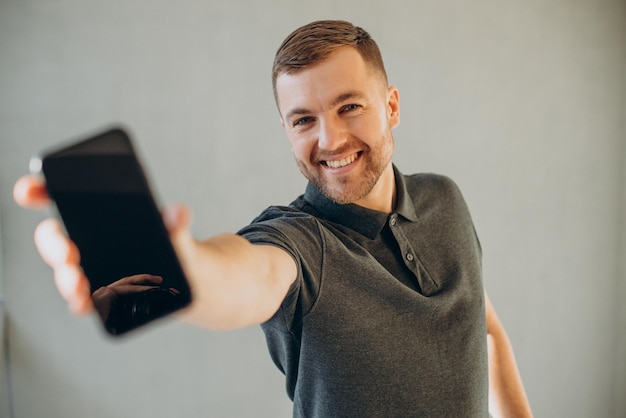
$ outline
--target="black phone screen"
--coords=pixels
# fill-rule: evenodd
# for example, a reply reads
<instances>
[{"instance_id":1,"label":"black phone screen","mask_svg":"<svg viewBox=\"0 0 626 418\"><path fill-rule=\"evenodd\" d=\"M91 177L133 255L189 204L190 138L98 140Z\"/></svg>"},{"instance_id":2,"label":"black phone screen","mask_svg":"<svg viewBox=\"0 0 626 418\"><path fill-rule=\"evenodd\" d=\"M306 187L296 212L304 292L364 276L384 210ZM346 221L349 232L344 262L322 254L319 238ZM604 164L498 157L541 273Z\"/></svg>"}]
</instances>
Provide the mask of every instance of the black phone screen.
<instances>
[{"instance_id":1,"label":"black phone screen","mask_svg":"<svg viewBox=\"0 0 626 418\"><path fill-rule=\"evenodd\" d=\"M56 206L70 238L76 243L81 255L81 266L90 282L94 304L106 330L113 335L120 335L190 304L191 295L188 284L173 248L143 171L127 134L122 129L113 129L44 156L41 160L41 169L46 180L48 191Z\"/></svg>"}]
</instances>

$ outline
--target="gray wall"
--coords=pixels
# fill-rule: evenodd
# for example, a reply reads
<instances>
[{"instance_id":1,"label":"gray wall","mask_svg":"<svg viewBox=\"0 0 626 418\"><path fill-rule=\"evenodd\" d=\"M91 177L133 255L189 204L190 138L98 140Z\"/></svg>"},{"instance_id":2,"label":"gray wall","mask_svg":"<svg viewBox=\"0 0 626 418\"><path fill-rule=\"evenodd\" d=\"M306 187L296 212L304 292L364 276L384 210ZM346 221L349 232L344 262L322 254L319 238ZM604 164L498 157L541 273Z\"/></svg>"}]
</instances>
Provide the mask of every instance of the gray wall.
<instances>
[{"instance_id":1,"label":"gray wall","mask_svg":"<svg viewBox=\"0 0 626 418\"><path fill-rule=\"evenodd\" d=\"M116 343L102 335L93 319L73 319L55 290L49 269L36 257L31 232L44 214L17 208L10 197L13 181L27 170L28 156L41 148L118 121L130 126L163 202L186 202L194 209L194 233L199 237L239 228L270 203L288 203L304 186L278 123L268 76L275 48L294 27L318 18L345 18L366 27L380 43L391 80L401 90L402 122L396 133L396 162L404 172L431 171L447 174L459 183L471 208L484 250L485 283L513 342L531 402L537 417L626 417L626 321L625 248L626 170L626 4L620 0L434 1L265 1L261 2L141 1L1 0L0 5L0 220L7 306L13 417L172 417L288 417L291 413L281 374L272 366L258 327L230 333L211 333L169 320Z\"/></svg>"},{"instance_id":2,"label":"gray wall","mask_svg":"<svg viewBox=\"0 0 626 418\"><path fill-rule=\"evenodd\" d=\"M3 280L3 263L2 258L3 254L1 246L2 242L0 239L0 417L8 416L10 412L10 405L11 401L10 394L9 378L7 356L8 335L5 323L5 302ZM0 225L0 237L2 237L1 224Z\"/></svg>"}]
</instances>

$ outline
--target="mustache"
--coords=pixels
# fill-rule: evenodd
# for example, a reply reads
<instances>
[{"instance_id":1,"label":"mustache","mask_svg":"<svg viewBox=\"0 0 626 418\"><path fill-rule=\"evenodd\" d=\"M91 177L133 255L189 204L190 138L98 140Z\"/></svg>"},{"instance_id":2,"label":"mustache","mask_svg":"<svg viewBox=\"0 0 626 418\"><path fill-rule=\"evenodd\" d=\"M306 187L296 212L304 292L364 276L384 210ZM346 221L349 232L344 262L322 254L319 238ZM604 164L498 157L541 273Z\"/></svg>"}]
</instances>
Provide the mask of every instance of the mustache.
<instances>
[{"instance_id":1,"label":"mustache","mask_svg":"<svg viewBox=\"0 0 626 418\"><path fill-rule=\"evenodd\" d=\"M365 151L370 148L366 145L353 140L353 143L346 144L335 150L329 151L328 150L316 149L312 155L311 161L315 163L319 163L325 161L334 159L339 156L344 155L355 153L361 155Z\"/></svg>"}]
</instances>

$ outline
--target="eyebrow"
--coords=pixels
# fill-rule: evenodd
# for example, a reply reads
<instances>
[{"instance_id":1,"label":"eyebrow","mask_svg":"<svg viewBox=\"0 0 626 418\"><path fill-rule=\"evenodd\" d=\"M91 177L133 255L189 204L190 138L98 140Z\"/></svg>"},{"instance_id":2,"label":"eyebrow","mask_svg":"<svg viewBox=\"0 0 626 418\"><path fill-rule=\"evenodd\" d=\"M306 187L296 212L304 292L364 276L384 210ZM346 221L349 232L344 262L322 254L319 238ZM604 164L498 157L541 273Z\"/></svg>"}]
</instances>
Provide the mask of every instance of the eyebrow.
<instances>
[{"instance_id":1,"label":"eyebrow","mask_svg":"<svg viewBox=\"0 0 626 418\"><path fill-rule=\"evenodd\" d=\"M348 100L356 98L362 98L365 96L360 92L355 90L351 90L341 94L336 97L330 104L331 107L334 107ZM312 113L310 110L302 107L298 107L290 110L285 116L285 120L288 120L292 117L298 115L307 115Z\"/></svg>"}]
</instances>

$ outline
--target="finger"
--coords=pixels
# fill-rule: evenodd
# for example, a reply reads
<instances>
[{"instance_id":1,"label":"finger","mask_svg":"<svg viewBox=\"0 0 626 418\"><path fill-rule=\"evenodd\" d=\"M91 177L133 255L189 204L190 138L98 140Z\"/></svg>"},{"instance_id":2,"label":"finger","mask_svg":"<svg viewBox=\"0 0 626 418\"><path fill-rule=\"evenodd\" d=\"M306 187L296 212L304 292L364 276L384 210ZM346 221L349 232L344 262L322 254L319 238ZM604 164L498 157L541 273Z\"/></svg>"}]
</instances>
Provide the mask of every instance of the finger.
<instances>
[{"instance_id":1,"label":"finger","mask_svg":"<svg viewBox=\"0 0 626 418\"><path fill-rule=\"evenodd\" d=\"M140 274L136 275L125 277L114 282L107 286L114 287L124 285L133 285L149 283L155 284L159 284L163 282L163 278L159 276L148 274Z\"/></svg>"},{"instance_id":2,"label":"finger","mask_svg":"<svg viewBox=\"0 0 626 418\"><path fill-rule=\"evenodd\" d=\"M91 297L97 301L107 298L109 299L127 294L140 293L150 290L155 289L159 289L159 286L137 285L123 285L112 287L104 286L96 290L91 296Z\"/></svg>"},{"instance_id":3,"label":"finger","mask_svg":"<svg viewBox=\"0 0 626 418\"><path fill-rule=\"evenodd\" d=\"M78 316L84 316L89 314L93 312L95 308L94 307L93 302L91 298L86 298L79 300L73 301L68 304L68 308L71 313Z\"/></svg>"},{"instance_id":4,"label":"finger","mask_svg":"<svg viewBox=\"0 0 626 418\"><path fill-rule=\"evenodd\" d=\"M63 298L68 302L68 306L71 312L80 315L87 314L93 310L93 305L91 299L89 282L79 267L64 266L55 269L54 276L56 287Z\"/></svg>"},{"instance_id":5,"label":"finger","mask_svg":"<svg viewBox=\"0 0 626 418\"><path fill-rule=\"evenodd\" d=\"M45 262L53 268L65 265L71 265L78 266L80 259L79 251L75 244L64 234L60 224L56 219L46 219L38 225L35 231L35 243L38 250Z\"/></svg>"},{"instance_id":6,"label":"finger","mask_svg":"<svg viewBox=\"0 0 626 418\"><path fill-rule=\"evenodd\" d=\"M54 270L54 278L57 289L63 298L69 301L70 300L76 298L81 298L84 296L91 296L88 288L81 284L82 280L86 280L80 269L76 267L64 266L65 267L60 267Z\"/></svg>"},{"instance_id":7,"label":"finger","mask_svg":"<svg viewBox=\"0 0 626 418\"><path fill-rule=\"evenodd\" d=\"M182 205L173 205L165 208L162 213L163 220L166 227L170 233L177 233L188 229L190 225L191 221L191 215L189 210L186 206Z\"/></svg>"},{"instance_id":8,"label":"finger","mask_svg":"<svg viewBox=\"0 0 626 418\"><path fill-rule=\"evenodd\" d=\"M142 285L121 285L123 286L108 287L108 289L112 291L117 295L121 295L134 293L138 293L146 291L153 289L158 289L158 286Z\"/></svg>"},{"instance_id":9,"label":"finger","mask_svg":"<svg viewBox=\"0 0 626 418\"><path fill-rule=\"evenodd\" d=\"M14 200L21 206L28 208L38 209L42 209L46 207L50 204L50 199L47 192L44 180L40 177L32 175L26 175L17 180L14 186L13 191Z\"/></svg>"},{"instance_id":10,"label":"finger","mask_svg":"<svg viewBox=\"0 0 626 418\"><path fill-rule=\"evenodd\" d=\"M170 206L163 211L163 221L170 234L170 238L174 246L179 254L183 254L190 249L193 239L190 230L191 218L191 214L188 208L182 205L178 205L174 206Z\"/></svg>"}]
</instances>

